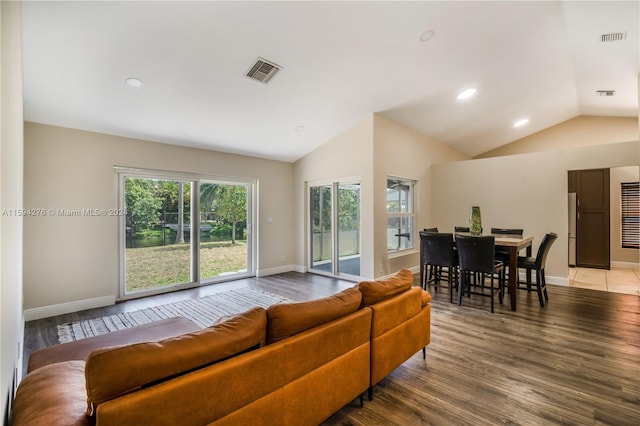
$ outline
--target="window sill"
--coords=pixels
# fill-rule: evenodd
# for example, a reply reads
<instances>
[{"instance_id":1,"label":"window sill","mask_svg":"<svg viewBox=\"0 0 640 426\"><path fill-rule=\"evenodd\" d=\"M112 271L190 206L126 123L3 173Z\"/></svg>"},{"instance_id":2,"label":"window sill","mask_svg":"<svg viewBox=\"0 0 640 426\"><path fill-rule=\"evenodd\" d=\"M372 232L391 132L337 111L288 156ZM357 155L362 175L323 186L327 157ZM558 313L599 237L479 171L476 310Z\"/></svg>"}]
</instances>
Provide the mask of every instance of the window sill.
<instances>
[{"instance_id":1,"label":"window sill","mask_svg":"<svg viewBox=\"0 0 640 426\"><path fill-rule=\"evenodd\" d=\"M388 258L391 259L411 255L418 253L418 251L414 248L410 249L409 249L398 251L388 252Z\"/></svg>"}]
</instances>

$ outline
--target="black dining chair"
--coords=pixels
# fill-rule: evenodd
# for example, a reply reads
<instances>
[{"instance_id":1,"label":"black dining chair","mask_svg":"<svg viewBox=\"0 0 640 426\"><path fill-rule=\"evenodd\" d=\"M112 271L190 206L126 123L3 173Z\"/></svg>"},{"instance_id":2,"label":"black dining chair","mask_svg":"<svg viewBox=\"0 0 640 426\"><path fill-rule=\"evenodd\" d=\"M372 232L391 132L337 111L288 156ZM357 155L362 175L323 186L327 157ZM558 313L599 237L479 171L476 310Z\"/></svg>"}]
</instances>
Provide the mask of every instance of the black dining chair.
<instances>
[{"instance_id":1,"label":"black dining chair","mask_svg":"<svg viewBox=\"0 0 640 426\"><path fill-rule=\"evenodd\" d=\"M523 229L517 228L493 228L492 226L491 230L491 234L496 235L512 235L523 236Z\"/></svg>"},{"instance_id":2,"label":"black dining chair","mask_svg":"<svg viewBox=\"0 0 640 426\"><path fill-rule=\"evenodd\" d=\"M557 238L557 233L548 233L543 238L540 244L536 257L518 257L518 268L522 268L528 270L528 271L535 270L536 274L536 289L539 301L541 307L544 307L544 300L548 301L549 299L546 287L545 268L546 260L551 247ZM525 282L519 282L518 289L525 289L530 292L531 290L530 274L527 274L528 280Z\"/></svg>"},{"instance_id":3,"label":"black dining chair","mask_svg":"<svg viewBox=\"0 0 640 426\"><path fill-rule=\"evenodd\" d=\"M446 275L450 296L450 302L453 303L453 291L457 279L457 264L458 262L456 252L454 249L453 233L444 233L420 232L420 238L424 248L425 258L425 263L424 268L433 268L434 274L431 280L423 279L422 287L426 290L429 285L433 283L436 293L441 282L446 268Z\"/></svg>"},{"instance_id":4,"label":"black dining chair","mask_svg":"<svg viewBox=\"0 0 640 426\"><path fill-rule=\"evenodd\" d=\"M423 288L424 288L424 281L425 279L423 275L428 274L427 280L432 280L435 272L435 266L430 266L429 268L425 268L425 262L424 253L425 253L421 237L420 256L420 281ZM436 226L431 228L424 228L422 232L429 233L438 232L438 228Z\"/></svg>"},{"instance_id":5,"label":"black dining chair","mask_svg":"<svg viewBox=\"0 0 640 426\"><path fill-rule=\"evenodd\" d=\"M458 298L458 305L461 305L463 293L490 297L491 301L491 312L494 313L494 295L498 292L500 304L503 303L505 282L504 265L501 261L495 259L495 237L491 236L472 236L456 235L456 243L459 260L459 275ZM472 289L470 277L473 274L479 274L480 278L480 283ZM490 279L490 286L485 286L484 282L487 275ZM498 278L498 286L494 287L496 273ZM485 292L488 288L489 292Z\"/></svg>"},{"instance_id":6,"label":"black dining chair","mask_svg":"<svg viewBox=\"0 0 640 426\"><path fill-rule=\"evenodd\" d=\"M455 226L454 227L454 232L457 233L469 233L471 232L469 227ZM480 229L480 234L482 234L483 230L483 228Z\"/></svg>"},{"instance_id":7,"label":"black dining chair","mask_svg":"<svg viewBox=\"0 0 640 426\"><path fill-rule=\"evenodd\" d=\"M495 228L491 227L491 235L510 235L522 237L525 230L518 228ZM496 247L496 259L502 261L505 266L505 271L507 278L511 272L508 267L509 263L509 252L508 248L504 247Z\"/></svg>"},{"instance_id":8,"label":"black dining chair","mask_svg":"<svg viewBox=\"0 0 640 426\"><path fill-rule=\"evenodd\" d=\"M470 228L468 227L458 226L454 226L454 232L457 233L470 233ZM478 282L480 278L480 274L476 273L477 274L473 274L473 285L474 285ZM482 232L482 227L481 229L481 234Z\"/></svg>"}]
</instances>

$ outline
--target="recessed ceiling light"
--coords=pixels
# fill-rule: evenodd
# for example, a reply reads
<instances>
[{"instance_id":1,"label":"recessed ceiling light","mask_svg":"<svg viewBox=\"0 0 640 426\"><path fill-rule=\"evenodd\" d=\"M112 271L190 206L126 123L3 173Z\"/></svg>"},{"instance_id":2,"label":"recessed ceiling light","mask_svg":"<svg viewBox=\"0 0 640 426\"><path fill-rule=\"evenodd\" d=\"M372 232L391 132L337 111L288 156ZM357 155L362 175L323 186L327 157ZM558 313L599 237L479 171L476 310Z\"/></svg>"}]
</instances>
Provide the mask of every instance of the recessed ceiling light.
<instances>
[{"instance_id":1,"label":"recessed ceiling light","mask_svg":"<svg viewBox=\"0 0 640 426\"><path fill-rule=\"evenodd\" d=\"M521 118L513 123L513 126L516 127L521 127L529 123L529 119L527 118Z\"/></svg>"},{"instance_id":2,"label":"recessed ceiling light","mask_svg":"<svg viewBox=\"0 0 640 426\"><path fill-rule=\"evenodd\" d=\"M295 131L297 132L301 132L304 131L305 127L306 126L300 125L299 125L295 127Z\"/></svg>"},{"instance_id":3,"label":"recessed ceiling light","mask_svg":"<svg viewBox=\"0 0 640 426\"><path fill-rule=\"evenodd\" d=\"M422 42L426 42L430 40L434 37L435 33L435 31L433 30L425 30L420 36L419 40Z\"/></svg>"},{"instance_id":4,"label":"recessed ceiling light","mask_svg":"<svg viewBox=\"0 0 640 426\"><path fill-rule=\"evenodd\" d=\"M457 100L462 101L467 100L474 96L476 94L477 90L476 88L467 88L458 94L457 99Z\"/></svg>"},{"instance_id":5,"label":"recessed ceiling light","mask_svg":"<svg viewBox=\"0 0 640 426\"><path fill-rule=\"evenodd\" d=\"M132 77L133 78L128 78L126 79L126 83L129 87L134 88L140 88L144 86L144 82L138 78Z\"/></svg>"}]
</instances>

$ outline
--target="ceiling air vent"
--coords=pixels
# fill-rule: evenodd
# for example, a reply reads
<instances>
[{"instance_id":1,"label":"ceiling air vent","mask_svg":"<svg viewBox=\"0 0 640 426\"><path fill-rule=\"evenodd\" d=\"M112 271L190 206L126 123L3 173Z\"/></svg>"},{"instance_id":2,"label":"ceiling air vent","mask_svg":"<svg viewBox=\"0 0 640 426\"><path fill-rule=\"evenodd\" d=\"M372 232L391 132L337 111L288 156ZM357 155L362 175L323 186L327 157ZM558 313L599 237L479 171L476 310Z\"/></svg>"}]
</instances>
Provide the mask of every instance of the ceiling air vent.
<instances>
[{"instance_id":1,"label":"ceiling air vent","mask_svg":"<svg viewBox=\"0 0 640 426\"><path fill-rule=\"evenodd\" d=\"M615 94L615 90L597 90L596 93L599 96L614 96Z\"/></svg>"},{"instance_id":2,"label":"ceiling air vent","mask_svg":"<svg viewBox=\"0 0 640 426\"><path fill-rule=\"evenodd\" d=\"M609 42L622 41L626 39L627 32L617 32L613 33L601 34L600 39L601 42Z\"/></svg>"},{"instance_id":3,"label":"ceiling air vent","mask_svg":"<svg viewBox=\"0 0 640 426\"><path fill-rule=\"evenodd\" d=\"M283 68L273 63L259 57L246 75L251 78L266 84Z\"/></svg>"}]
</instances>

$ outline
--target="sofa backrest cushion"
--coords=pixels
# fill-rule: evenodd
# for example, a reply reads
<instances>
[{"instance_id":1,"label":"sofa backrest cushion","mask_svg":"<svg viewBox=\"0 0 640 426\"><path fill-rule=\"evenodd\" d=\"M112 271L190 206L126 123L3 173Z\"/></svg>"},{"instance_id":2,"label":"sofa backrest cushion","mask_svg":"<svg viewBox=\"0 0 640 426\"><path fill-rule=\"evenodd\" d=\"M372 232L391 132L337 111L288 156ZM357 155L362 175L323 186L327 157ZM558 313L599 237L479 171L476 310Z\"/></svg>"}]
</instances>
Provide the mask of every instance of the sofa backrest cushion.
<instances>
[{"instance_id":1,"label":"sofa backrest cushion","mask_svg":"<svg viewBox=\"0 0 640 426\"><path fill-rule=\"evenodd\" d=\"M332 296L305 302L283 303L270 306L267 310L268 321L267 330L267 344L275 342L286 338L354 312L359 308L362 296L360 292L352 287Z\"/></svg>"},{"instance_id":2,"label":"sofa backrest cushion","mask_svg":"<svg viewBox=\"0 0 640 426\"><path fill-rule=\"evenodd\" d=\"M106 401L155 383L186 373L258 347L265 344L267 319L265 308L257 307L202 330L159 341L108 347L93 351L86 360L85 374L87 393L88 415L92 415L99 404Z\"/></svg>"},{"instance_id":3,"label":"sofa backrest cushion","mask_svg":"<svg viewBox=\"0 0 640 426\"><path fill-rule=\"evenodd\" d=\"M395 273L383 278L373 281L363 281L357 284L355 288L362 293L362 300L361 307L369 306L394 296L411 288L413 281L413 274L407 269L401 269Z\"/></svg>"}]
</instances>

